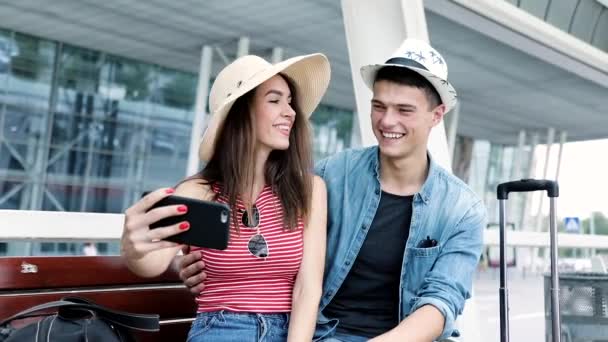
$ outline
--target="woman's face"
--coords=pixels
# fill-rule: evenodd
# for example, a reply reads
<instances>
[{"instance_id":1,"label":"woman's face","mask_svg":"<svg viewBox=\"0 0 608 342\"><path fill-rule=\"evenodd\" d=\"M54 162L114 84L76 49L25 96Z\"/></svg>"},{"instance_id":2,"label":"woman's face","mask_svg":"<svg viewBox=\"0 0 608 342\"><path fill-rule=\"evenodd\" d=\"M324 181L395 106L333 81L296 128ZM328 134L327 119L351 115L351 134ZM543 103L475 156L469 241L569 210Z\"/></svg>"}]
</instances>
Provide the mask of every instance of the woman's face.
<instances>
[{"instance_id":1,"label":"woman's face","mask_svg":"<svg viewBox=\"0 0 608 342\"><path fill-rule=\"evenodd\" d=\"M256 129L257 150L265 149L269 151L276 150L286 150L289 146L289 137L295 121L295 117L296 113L291 105L292 98L288 84L283 77L279 75L275 75L257 87L254 94L251 107L252 111L253 119Z\"/></svg>"}]
</instances>

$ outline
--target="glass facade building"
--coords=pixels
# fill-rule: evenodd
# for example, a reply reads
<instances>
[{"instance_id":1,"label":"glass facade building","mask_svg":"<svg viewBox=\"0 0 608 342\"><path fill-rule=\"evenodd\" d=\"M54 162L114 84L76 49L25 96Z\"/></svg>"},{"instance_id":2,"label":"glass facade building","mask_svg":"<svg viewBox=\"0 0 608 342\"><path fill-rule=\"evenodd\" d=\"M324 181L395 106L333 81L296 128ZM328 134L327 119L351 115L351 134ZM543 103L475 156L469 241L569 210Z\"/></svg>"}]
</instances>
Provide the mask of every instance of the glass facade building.
<instances>
[{"instance_id":1,"label":"glass facade building","mask_svg":"<svg viewBox=\"0 0 608 342\"><path fill-rule=\"evenodd\" d=\"M144 191L175 184L185 177L198 79L196 74L167 68L75 46L0 29L0 209L120 213L138 199ZM321 105L313 115L315 159L334 153L351 145L353 112ZM78 244L54 243L0 243L0 254L79 254L82 246ZM117 252L117 246L98 243L98 252Z\"/></svg>"}]
</instances>

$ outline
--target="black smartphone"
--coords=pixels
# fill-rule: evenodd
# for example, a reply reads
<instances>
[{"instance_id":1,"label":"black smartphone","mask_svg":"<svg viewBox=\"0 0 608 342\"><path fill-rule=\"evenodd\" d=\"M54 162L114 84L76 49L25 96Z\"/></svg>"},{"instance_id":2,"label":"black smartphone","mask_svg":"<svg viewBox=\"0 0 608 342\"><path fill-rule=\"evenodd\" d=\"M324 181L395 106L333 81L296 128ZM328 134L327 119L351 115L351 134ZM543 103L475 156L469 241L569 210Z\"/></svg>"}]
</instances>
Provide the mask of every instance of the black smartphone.
<instances>
[{"instance_id":1,"label":"black smartphone","mask_svg":"<svg viewBox=\"0 0 608 342\"><path fill-rule=\"evenodd\" d=\"M185 205L189 208L186 214L166 218L158 221L150 225L150 229L169 226L187 220L190 224L190 229L181 233L169 237L165 240L193 246L223 250L227 248L229 235L229 228L230 208L225 204L215 202L205 201L179 196L172 195L162 199L154 205L151 209L163 206L172 205Z\"/></svg>"}]
</instances>

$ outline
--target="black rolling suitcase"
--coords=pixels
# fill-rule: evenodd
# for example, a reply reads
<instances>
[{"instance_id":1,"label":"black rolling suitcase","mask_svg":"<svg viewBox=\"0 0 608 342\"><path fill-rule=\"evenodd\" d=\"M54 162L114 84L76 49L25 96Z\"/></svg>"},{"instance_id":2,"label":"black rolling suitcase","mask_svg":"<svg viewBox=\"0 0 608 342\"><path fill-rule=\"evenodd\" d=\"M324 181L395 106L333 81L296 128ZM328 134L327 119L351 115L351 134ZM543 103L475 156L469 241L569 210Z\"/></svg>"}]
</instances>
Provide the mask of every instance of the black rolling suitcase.
<instances>
[{"instance_id":1,"label":"black rolling suitcase","mask_svg":"<svg viewBox=\"0 0 608 342\"><path fill-rule=\"evenodd\" d=\"M505 210L509 192L527 192L543 190L546 191L550 200L550 227L551 291L551 317L552 327L551 327L553 342L561 342L559 300L559 279L557 263L558 250L557 239L557 227L556 220L555 201L559 194L559 188L557 182L546 180L523 179L519 181L515 181L499 184L497 188L497 197L499 202L500 266L500 286L499 290L500 310L500 330L501 342L509 342L508 292L507 285L506 260L505 256L506 250L506 223Z\"/></svg>"}]
</instances>

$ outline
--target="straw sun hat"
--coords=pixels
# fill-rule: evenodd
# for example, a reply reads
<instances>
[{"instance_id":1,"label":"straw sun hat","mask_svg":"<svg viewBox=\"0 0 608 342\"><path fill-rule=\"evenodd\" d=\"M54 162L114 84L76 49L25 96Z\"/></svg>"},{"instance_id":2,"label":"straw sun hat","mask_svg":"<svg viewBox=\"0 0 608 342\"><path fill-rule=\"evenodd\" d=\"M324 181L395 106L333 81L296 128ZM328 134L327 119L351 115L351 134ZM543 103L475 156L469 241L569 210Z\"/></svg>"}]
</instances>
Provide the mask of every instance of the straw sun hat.
<instances>
[{"instance_id":1,"label":"straw sun hat","mask_svg":"<svg viewBox=\"0 0 608 342\"><path fill-rule=\"evenodd\" d=\"M237 99L279 73L288 77L293 83L295 88L297 104L307 118L310 116L319 103L328 86L330 78L330 66L327 58L321 53L294 57L273 65L262 58L254 55L243 56L225 67L218 75L211 89L209 97L209 104L212 115L199 147L199 157L204 163L210 160L215 149L216 140L230 109Z\"/></svg>"}]
</instances>

